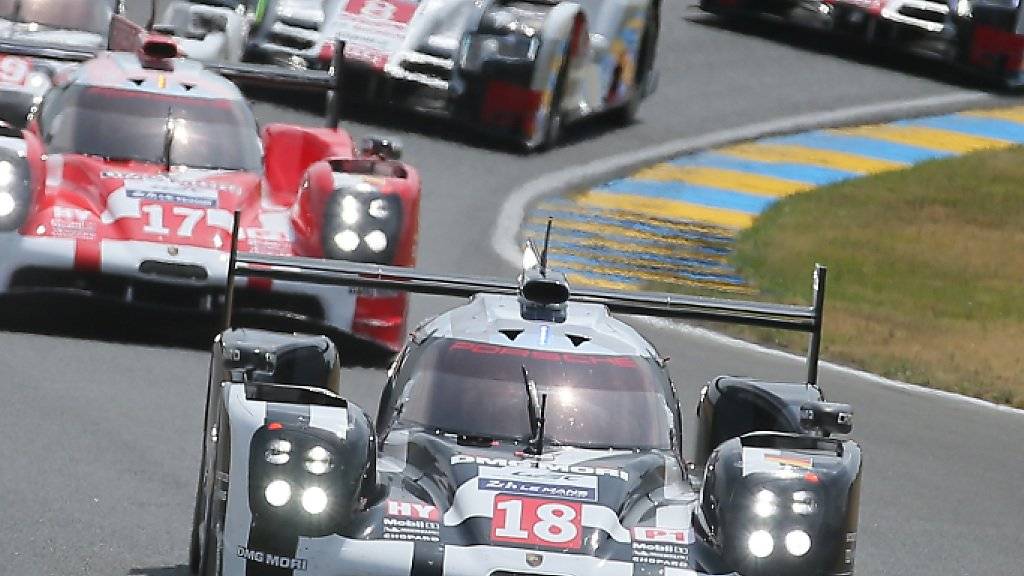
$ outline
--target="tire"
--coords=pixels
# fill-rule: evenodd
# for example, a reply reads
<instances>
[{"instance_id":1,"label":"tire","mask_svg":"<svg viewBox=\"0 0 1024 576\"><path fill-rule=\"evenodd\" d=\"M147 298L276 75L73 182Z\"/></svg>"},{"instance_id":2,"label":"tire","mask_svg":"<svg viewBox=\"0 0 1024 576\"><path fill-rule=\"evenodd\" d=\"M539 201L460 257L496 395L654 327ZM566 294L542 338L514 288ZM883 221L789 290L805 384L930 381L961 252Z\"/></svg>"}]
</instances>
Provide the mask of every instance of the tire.
<instances>
[{"instance_id":1,"label":"tire","mask_svg":"<svg viewBox=\"0 0 1024 576\"><path fill-rule=\"evenodd\" d=\"M200 569L198 573L199 576L220 576L221 562L221 551L218 544L220 540L218 533L222 525L218 521L216 525L207 526L206 537L203 547Z\"/></svg>"},{"instance_id":2,"label":"tire","mask_svg":"<svg viewBox=\"0 0 1024 576\"><path fill-rule=\"evenodd\" d=\"M638 71L632 92L626 104L618 108L614 113L616 121L624 125L630 125L635 121L644 95L645 85L653 69L658 38L659 26L659 17L656 4L652 3L647 13L645 25L640 49L637 54L636 63Z\"/></svg>"},{"instance_id":3,"label":"tire","mask_svg":"<svg viewBox=\"0 0 1024 576\"><path fill-rule=\"evenodd\" d=\"M199 526L200 500L202 496L202 488L201 483L197 486L197 491L190 540L189 557L189 573L195 576L199 572L201 557L201 552L199 538Z\"/></svg>"},{"instance_id":4,"label":"tire","mask_svg":"<svg viewBox=\"0 0 1024 576\"><path fill-rule=\"evenodd\" d=\"M527 153L539 152L548 150L555 146L561 138L563 125L562 112L561 108L570 67L568 49L563 56L557 79L543 127L540 129L541 137L538 141L522 140L521 145Z\"/></svg>"}]
</instances>

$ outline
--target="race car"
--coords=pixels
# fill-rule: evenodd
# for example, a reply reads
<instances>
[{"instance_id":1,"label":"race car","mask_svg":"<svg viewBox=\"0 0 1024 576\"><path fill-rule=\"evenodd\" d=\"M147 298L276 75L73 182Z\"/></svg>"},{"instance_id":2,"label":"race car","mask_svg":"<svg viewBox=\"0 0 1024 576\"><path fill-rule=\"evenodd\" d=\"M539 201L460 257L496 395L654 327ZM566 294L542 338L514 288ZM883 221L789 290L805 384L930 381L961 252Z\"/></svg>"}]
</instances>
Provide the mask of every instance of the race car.
<instances>
[{"instance_id":1,"label":"race car","mask_svg":"<svg viewBox=\"0 0 1024 576\"><path fill-rule=\"evenodd\" d=\"M748 14L770 14L798 23L834 31L859 38L870 44L896 48L946 61L973 74L1014 88L1024 83L1024 7L1020 3L989 0L773 0L769 2L758 0L700 0L702 10L723 15Z\"/></svg>"},{"instance_id":2,"label":"race car","mask_svg":"<svg viewBox=\"0 0 1024 576\"><path fill-rule=\"evenodd\" d=\"M78 0L1 0L0 5L0 40L34 44L43 43L67 49L83 48L93 50L106 47L111 36L111 29L134 26L122 16L125 7L121 0L92 0L85 2ZM64 61L44 58L32 58L0 53L0 120L16 126L23 126L32 108L38 104L51 85L53 76L70 64Z\"/></svg>"},{"instance_id":3,"label":"race car","mask_svg":"<svg viewBox=\"0 0 1024 576\"><path fill-rule=\"evenodd\" d=\"M815 378L825 272L819 269L815 307L807 308L651 294L569 290L563 276L534 263L517 284L497 280L435 276L395 268L238 255L238 274L469 297L469 301L422 324L414 331L388 373L375 418L343 397L336 350L320 337L237 329L225 330L214 343L190 556L191 571L204 575L350 575L538 576L742 574L746 576L837 576L853 574L861 477L861 452L855 441L835 436L851 432L851 407L826 402ZM731 321L812 332L807 383L768 382L746 377L719 377L703 388L696 437L686 438L676 385L653 345L608 312Z\"/></svg>"},{"instance_id":4,"label":"race car","mask_svg":"<svg viewBox=\"0 0 1024 576\"><path fill-rule=\"evenodd\" d=\"M401 106L458 119L470 126L519 141L529 150L557 143L563 124L599 113L615 112L628 122L633 118L642 99L653 92L658 81L654 66L661 0L581 0L567 3L544 0L329 0L176 0L168 7L156 29L185 39L183 48L198 59L242 59L280 64L285 67L323 69L330 65L335 38L344 41L349 77L361 90L347 90L346 98Z\"/></svg>"},{"instance_id":5,"label":"race car","mask_svg":"<svg viewBox=\"0 0 1024 576\"><path fill-rule=\"evenodd\" d=\"M344 130L273 124L259 128L247 102L236 85L221 75L322 88L335 82L327 73L290 74L256 67L213 69L177 55L175 42L157 35L143 38L137 52L103 52L57 80L24 131L0 126L0 291L8 295L58 294L89 297L149 308L217 312L224 295L234 210L241 212L240 231L244 248L256 253L342 259L405 266L415 264L420 184L416 170L397 159L399 150L388 140L373 138L357 142ZM314 326L339 337L350 336L385 354L397 350L404 338L407 295L382 291L331 292L305 283L251 281L239 295L239 310L255 321Z\"/></svg>"}]
</instances>

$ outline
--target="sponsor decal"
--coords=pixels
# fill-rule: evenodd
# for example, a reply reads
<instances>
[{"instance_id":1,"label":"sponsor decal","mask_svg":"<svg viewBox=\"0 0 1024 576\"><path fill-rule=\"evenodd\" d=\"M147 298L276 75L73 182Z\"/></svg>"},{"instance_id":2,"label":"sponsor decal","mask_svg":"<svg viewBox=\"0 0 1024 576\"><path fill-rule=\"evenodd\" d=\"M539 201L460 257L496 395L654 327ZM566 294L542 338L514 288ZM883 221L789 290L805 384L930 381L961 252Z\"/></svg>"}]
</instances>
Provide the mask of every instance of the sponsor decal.
<instances>
[{"instance_id":1,"label":"sponsor decal","mask_svg":"<svg viewBox=\"0 0 1024 576\"><path fill-rule=\"evenodd\" d=\"M346 41L345 56L368 62L378 68L382 68L388 60L400 47L410 20L416 9L415 3L398 0L348 0L342 7L341 11L328 26L325 35L330 38L337 37Z\"/></svg>"},{"instance_id":2,"label":"sponsor decal","mask_svg":"<svg viewBox=\"0 0 1024 576\"><path fill-rule=\"evenodd\" d=\"M103 178L123 180L127 197L149 201L200 206L211 208L217 206L218 192L222 191L234 193L242 192L240 187L231 183L200 180L187 180L177 179L165 174L141 174L117 171L105 171L100 174Z\"/></svg>"},{"instance_id":3,"label":"sponsor decal","mask_svg":"<svg viewBox=\"0 0 1024 576\"><path fill-rule=\"evenodd\" d=\"M782 455L775 455L765 454L765 461L775 463L780 465L805 469L810 469L814 466L811 457L801 457Z\"/></svg>"},{"instance_id":4,"label":"sponsor decal","mask_svg":"<svg viewBox=\"0 0 1024 576\"><path fill-rule=\"evenodd\" d=\"M693 530L688 528L682 529L655 527L634 527L632 530L632 536L634 541L647 542L657 542L679 544L691 544L694 540Z\"/></svg>"},{"instance_id":5,"label":"sponsor decal","mask_svg":"<svg viewBox=\"0 0 1024 576\"><path fill-rule=\"evenodd\" d=\"M596 476L591 475L567 474L545 469L527 468L502 468L479 467L478 490L512 494L596 502L598 485Z\"/></svg>"},{"instance_id":6,"label":"sponsor decal","mask_svg":"<svg viewBox=\"0 0 1024 576\"><path fill-rule=\"evenodd\" d=\"M635 360L629 357L621 356L577 354L546 351L522 348L516 348L464 341L459 341L454 343L448 349L452 351L463 351L476 354L509 356L556 362L597 366L598 365L632 369L637 367Z\"/></svg>"},{"instance_id":7,"label":"sponsor decal","mask_svg":"<svg viewBox=\"0 0 1024 576\"><path fill-rule=\"evenodd\" d=\"M22 57L6 55L0 55L0 84L13 85L21 86L25 84L32 69L32 64L31 60Z\"/></svg>"},{"instance_id":8,"label":"sponsor decal","mask_svg":"<svg viewBox=\"0 0 1024 576\"><path fill-rule=\"evenodd\" d=\"M419 503L413 503L389 500L387 502L387 515L392 516L413 518L425 520L439 521L440 517L440 513L436 506Z\"/></svg>"},{"instance_id":9,"label":"sponsor decal","mask_svg":"<svg viewBox=\"0 0 1024 576\"><path fill-rule=\"evenodd\" d=\"M688 547L694 540L693 530L688 528L683 529L656 527L633 527L632 532L632 562L636 563L678 568L689 568Z\"/></svg>"},{"instance_id":10,"label":"sponsor decal","mask_svg":"<svg viewBox=\"0 0 1024 576\"><path fill-rule=\"evenodd\" d=\"M742 475L745 476L756 473L772 473L786 475L805 472L813 468L813 461L811 457L793 453L788 453L778 450L744 447L742 457Z\"/></svg>"},{"instance_id":11,"label":"sponsor decal","mask_svg":"<svg viewBox=\"0 0 1024 576\"><path fill-rule=\"evenodd\" d=\"M634 540L632 544L632 554L631 559L633 563L654 565L677 568L689 568L688 546L683 544L655 542L647 542Z\"/></svg>"},{"instance_id":12,"label":"sponsor decal","mask_svg":"<svg viewBox=\"0 0 1024 576\"><path fill-rule=\"evenodd\" d=\"M450 465L465 464L473 464L505 468L512 468L542 470L567 474L595 476L608 476L626 481L630 480L627 472L619 469L576 465L567 465L550 462L538 462L531 460L511 460L503 458L493 458L460 454L451 456Z\"/></svg>"},{"instance_id":13,"label":"sponsor decal","mask_svg":"<svg viewBox=\"0 0 1024 576\"><path fill-rule=\"evenodd\" d=\"M538 498L527 498L511 495L499 494L495 496L492 520L491 538L492 542L508 543L563 549L578 549L582 547L582 506L581 502L563 501L556 501Z\"/></svg>"},{"instance_id":14,"label":"sponsor decal","mask_svg":"<svg viewBox=\"0 0 1024 576\"><path fill-rule=\"evenodd\" d=\"M242 546L238 546L237 551L238 557L261 564L289 570L306 571L308 564L308 560L273 554L261 551L248 549Z\"/></svg>"},{"instance_id":15,"label":"sponsor decal","mask_svg":"<svg viewBox=\"0 0 1024 576\"><path fill-rule=\"evenodd\" d=\"M94 240L97 236L97 226L91 212L78 208L55 206L52 211L52 216L50 222L51 236L59 238L71 238L87 240Z\"/></svg>"},{"instance_id":16,"label":"sponsor decal","mask_svg":"<svg viewBox=\"0 0 1024 576\"><path fill-rule=\"evenodd\" d=\"M440 513L436 506L425 504L387 500L386 516L383 520L383 529L382 538L386 540L440 542Z\"/></svg>"}]
</instances>

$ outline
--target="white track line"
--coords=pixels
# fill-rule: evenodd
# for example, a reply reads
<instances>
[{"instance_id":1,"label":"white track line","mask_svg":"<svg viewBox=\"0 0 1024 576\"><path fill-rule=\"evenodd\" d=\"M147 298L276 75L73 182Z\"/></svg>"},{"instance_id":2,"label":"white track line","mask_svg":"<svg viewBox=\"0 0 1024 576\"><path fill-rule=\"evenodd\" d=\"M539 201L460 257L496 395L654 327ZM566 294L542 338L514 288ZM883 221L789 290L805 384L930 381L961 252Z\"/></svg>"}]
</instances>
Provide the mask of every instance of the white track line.
<instances>
[{"instance_id":1,"label":"white track line","mask_svg":"<svg viewBox=\"0 0 1024 576\"><path fill-rule=\"evenodd\" d=\"M1006 104L1006 100L977 91L960 91L947 94L915 99L887 102L795 116L718 131L695 137L683 138L646 148L601 159L548 174L527 183L511 193L500 209L491 242L496 253L513 267L520 268L522 252L517 239L528 206L541 197L564 193L618 177L645 166L689 153L773 135L801 132L828 127L885 121L908 117L944 113L974 107L988 107ZM894 380L864 371L829 362L820 362L827 369L859 378L865 381L921 395L962 402L1024 417L1023 410L959 394ZM732 347L785 359L803 362L805 357L736 339L707 329L662 319L641 318L644 322L657 327L697 336Z\"/></svg>"}]
</instances>

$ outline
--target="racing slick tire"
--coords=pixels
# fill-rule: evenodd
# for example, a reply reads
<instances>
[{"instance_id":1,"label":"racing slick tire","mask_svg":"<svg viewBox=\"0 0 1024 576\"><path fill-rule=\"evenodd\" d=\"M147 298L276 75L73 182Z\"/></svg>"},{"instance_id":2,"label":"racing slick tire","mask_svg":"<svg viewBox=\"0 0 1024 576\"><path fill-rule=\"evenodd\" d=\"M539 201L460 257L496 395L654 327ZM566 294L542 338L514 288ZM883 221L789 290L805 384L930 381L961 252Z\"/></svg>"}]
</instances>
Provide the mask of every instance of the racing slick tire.
<instances>
[{"instance_id":1,"label":"racing slick tire","mask_svg":"<svg viewBox=\"0 0 1024 576\"><path fill-rule=\"evenodd\" d=\"M635 122L641 103L646 95L645 91L647 83L654 73L654 63L659 31L659 17L656 4L652 4L646 15L644 30L635 64L637 72L632 92L627 102L612 113L615 121L627 126Z\"/></svg>"},{"instance_id":2,"label":"racing slick tire","mask_svg":"<svg viewBox=\"0 0 1024 576\"><path fill-rule=\"evenodd\" d=\"M528 153L539 152L549 150L557 144L562 137L563 117L562 104L570 70L570 53L567 47L562 59L554 89L549 104L549 109L543 125L540 129L542 136L539 140L533 141L528 138L521 141L522 148Z\"/></svg>"},{"instance_id":3,"label":"racing slick tire","mask_svg":"<svg viewBox=\"0 0 1024 576\"><path fill-rule=\"evenodd\" d=\"M190 537L189 558L189 565L188 563L189 574L195 575L199 572L201 557L202 557L199 540L199 523L200 499L202 496L202 489L201 484L197 486L196 499Z\"/></svg>"}]
</instances>

